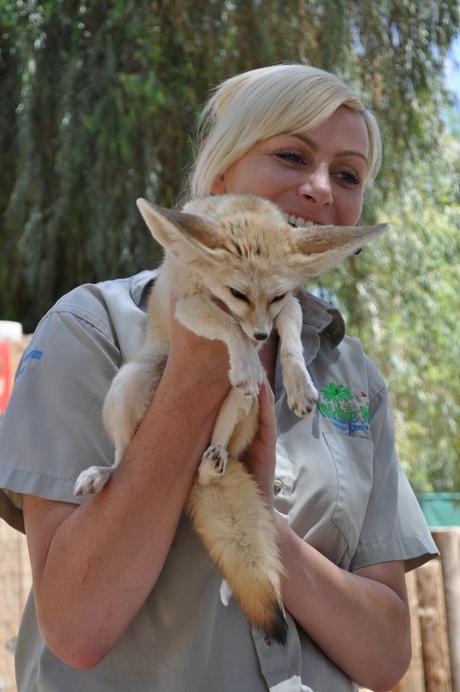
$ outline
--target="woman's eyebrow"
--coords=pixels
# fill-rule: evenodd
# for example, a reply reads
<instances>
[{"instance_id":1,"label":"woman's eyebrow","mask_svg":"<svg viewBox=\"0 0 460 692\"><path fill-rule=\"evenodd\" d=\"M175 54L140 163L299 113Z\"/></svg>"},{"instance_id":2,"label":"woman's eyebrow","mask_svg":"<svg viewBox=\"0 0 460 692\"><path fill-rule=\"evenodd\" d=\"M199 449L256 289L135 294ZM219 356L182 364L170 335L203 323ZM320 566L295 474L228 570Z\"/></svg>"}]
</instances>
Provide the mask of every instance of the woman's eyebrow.
<instances>
[{"instance_id":1,"label":"woman's eyebrow","mask_svg":"<svg viewBox=\"0 0 460 692\"><path fill-rule=\"evenodd\" d=\"M362 153L358 151L350 150L343 150L337 153L338 156L351 156L349 155L357 156L363 159L366 163L367 165L368 161L368 160L366 156Z\"/></svg>"},{"instance_id":2,"label":"woman's eyebrow","mask_svg":"<svg viewBox=\"0 0 460 692\"><path fill-rule=\"evenodd\" d=\"M315 142L305 135L300 133L285 133L290 135L291 136L301 140L303 142L309 146L312 150L316 152L318 150L318 146Z\"/></svg>"},{"instance_id":3,"label":"woman's eyebrow","mask_svg":"<svg viewBox=\"0 0 460 692\"><path fill-rule=\"evenodd\" d=\"M293 137L299 139L312 149L312 151L317 152L318 150L318 145L311 139L307 136L301 133L288 133ZM368 164L368 160L366 156L361 152L354 150L342 150L337 152L337 156L351 156L349 155L357 156L361 158Z\"/></svg>"}]
</instances>

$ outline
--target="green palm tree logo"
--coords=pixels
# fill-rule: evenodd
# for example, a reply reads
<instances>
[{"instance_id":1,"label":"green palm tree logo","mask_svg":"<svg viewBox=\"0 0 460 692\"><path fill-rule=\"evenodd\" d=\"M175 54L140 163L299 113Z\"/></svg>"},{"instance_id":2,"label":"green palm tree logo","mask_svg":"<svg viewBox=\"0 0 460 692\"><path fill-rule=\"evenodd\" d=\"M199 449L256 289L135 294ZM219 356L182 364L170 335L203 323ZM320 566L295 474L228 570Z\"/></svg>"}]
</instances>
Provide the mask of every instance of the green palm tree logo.
<instances>
[{"instance_id":1,"label":"green palm tree logo","mask_svg":"<svg viewBox=\"0 0 460 692\"><path fill-rule=\"evenodd\" d=\"M321 414L343 429L348 428L349 434L353 434L354 429L362 429L362 426L368 427L369 417L368 406L364 404L357 405L353 403L353 394L349 387L343 384L331 382L321 386L322 401L318 402L318 407Z\"/></svg>"},{"instance_id":2,"label":"green palm tree logo","mask_svg":"<svg viewBox=\"0 0 460 692\"><path fill-rule=\"evenodd\" d=\"M353 395L350 389L345 385L332 382L324 385L321 389L322 395L326 403L320 403L319 407L321 414L333 420L337 420L346 425L351 433L353 429L353 423L358 419L358 414L352 403L353 399Z\"/></svg>"},{"instance_id":3,"label":"green palm tree logo","mask_svg":"<svg viewBox=\"0 0 460 692\"><path fill-rule=\"evenodd\" d=\"M352 401L353 397L352 393L346 385L334 383L328 383L322 387L321 391L326 401L338 404Z\"/></svg>"}]
</instances>

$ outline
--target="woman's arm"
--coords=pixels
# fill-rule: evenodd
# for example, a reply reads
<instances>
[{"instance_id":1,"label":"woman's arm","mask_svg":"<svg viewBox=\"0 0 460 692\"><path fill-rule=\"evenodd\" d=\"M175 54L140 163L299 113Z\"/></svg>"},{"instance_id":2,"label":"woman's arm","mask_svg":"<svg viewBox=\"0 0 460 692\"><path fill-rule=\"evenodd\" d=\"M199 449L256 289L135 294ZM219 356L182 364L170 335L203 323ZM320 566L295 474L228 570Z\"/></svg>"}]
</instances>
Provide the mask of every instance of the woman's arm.
<instances>
[{"instance_id":1,"label":"woman's arm","mask_svg":"<svg viewBox=\"0 0 460 692\"><path fill-rule=\"evenodd\" d=\"M199 460L208 443L215 418L229 386L227 377L228 357L224 344L200 339L174 322L170 357L155 397L111 481L98 495L89 498L80 506L25 495L23 505L25 522L33 573L35 599L39 623L48 646L57 656L72 666L86 668L94 666L112 649L142 605L155 584L165 561Z\"/></svg>"},{"instance_id":2,"label":"woman's arm","mask_svg":"<svg viewBox=\"0 0 460 692\"><path fill-rule=\"evenodd\" d=\"M278 528L281 556L286 572L282 582L284 604L299 624L323 651L333 661L355 682L370 689L383 692L392 688L402 677L410 662L410 621L402 562L390 562L375 565L350 573L338 567L293 532L283 517L275 513L275 520ZM276 429L273 408L273 396L269 388L263 388L260 397L260 418L258 434L244 458L265 495L268 505L273 506L273 483L275 464Z\"/></svg>"},{"instance_id":3,"label":"woman's arm","mask_svg":"<svg viewBox=\"0 0 460 692\"><path fill-rule=\"evenodd\" d=\"M402 677L410 662L410 623L402 562L384 563L350 573L336 566L315 549L296 535L287 525L286 521L278 515L276 519L278 528L281 553L286 575L283 580L283 597L285 606L301 626L323 651L331 659L356 683L378 692L390 690Z\"/></svg>"}]
</instances>

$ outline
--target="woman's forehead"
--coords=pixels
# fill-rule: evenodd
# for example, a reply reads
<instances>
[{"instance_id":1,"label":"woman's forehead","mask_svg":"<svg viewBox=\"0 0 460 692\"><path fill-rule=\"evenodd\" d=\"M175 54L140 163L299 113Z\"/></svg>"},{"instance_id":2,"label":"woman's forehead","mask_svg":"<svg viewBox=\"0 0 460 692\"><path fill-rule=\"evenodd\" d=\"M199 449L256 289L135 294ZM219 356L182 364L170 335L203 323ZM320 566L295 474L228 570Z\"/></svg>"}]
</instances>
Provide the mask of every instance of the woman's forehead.
<instances>
[{"instance_id":1,"label":"woman's forehead","mask_svg":"<svg viewBox=\"0 0 460 692\"><path fill-rule=\"evenodd\" d=\"M325 146L331 149L336 148L345 152L359 155L367 161L369 150L369 135L364 118L360 112L346 107L340 107L318 127L306 130L299 127L277 133L262 140L258 143L268 145L284 138L294 138L307 145L313 152Z\"/></svg>"}]
</instances>

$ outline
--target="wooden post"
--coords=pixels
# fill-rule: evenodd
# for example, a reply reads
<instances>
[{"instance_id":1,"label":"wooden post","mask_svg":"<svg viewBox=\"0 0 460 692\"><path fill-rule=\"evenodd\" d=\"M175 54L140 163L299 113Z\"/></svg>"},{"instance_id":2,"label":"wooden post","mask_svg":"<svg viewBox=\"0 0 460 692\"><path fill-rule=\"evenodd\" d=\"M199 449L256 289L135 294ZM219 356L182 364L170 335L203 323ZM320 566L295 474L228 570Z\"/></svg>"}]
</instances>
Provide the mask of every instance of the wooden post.
<instances>
[{"instance_id":1,"label":"wooden post","mask_svg":"<svg viewBox=\"0 0 460 692\"><path fill-rule=\"evenodd\" d=\"M411 620L411 634L412 656L410 665L406 673L393 692L425 692L425 682L422 643L419 615L419 605L417 587L417 575L415 570L406 574L406 581Z\"/></svg>"},{"instance_id":2,"label":"wooden post","mask_svg":"<svg viewBox=\"0 0 460 692\"><path fill-rule=\"evenodd\" d=\"M432 531L434 539L440 552L443 572L448 637L449 641L452 684L455 692L460 692L460 527L451 527L447 528L437 528Z\"/></svg>"},{"instance_id":3,"label":"wooden post","mask_svg":"<svg viewBox=\"0 0 460 692\"><path fill-rule=\"evenodd\" d=\"M449 651L446 622L446 616L441 563L439 558L431 561L417 569L417 582L419 605L419 613L422 639L425 676L425 686L426 692L453 692L451 680Z\"/></svg>"}]
</instances>

